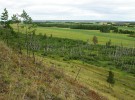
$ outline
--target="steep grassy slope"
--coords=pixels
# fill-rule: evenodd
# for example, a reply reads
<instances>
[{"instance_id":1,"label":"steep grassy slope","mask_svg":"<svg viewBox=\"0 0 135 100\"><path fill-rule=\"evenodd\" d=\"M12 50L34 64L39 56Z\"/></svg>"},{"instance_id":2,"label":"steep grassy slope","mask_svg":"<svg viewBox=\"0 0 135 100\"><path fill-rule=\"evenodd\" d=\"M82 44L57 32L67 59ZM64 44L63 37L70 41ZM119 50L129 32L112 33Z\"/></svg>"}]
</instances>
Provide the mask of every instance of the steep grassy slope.
<instances>
[{"instance_id":1,"label":"steep grassy slope","mask_svg":"<svg viewBox=\"0 0 135 100\"><path fill-rule=\"evenodd\" d=\"M33 59L31 57L27 58L23 53L22 55L18 54L8 47L2 42L0 42L0 100L64 100L62 99L71 100L102 100L107 99L99 95L95 92L85 87L67 75L64 74L63 70L60 69L62 68L57 68L53 65L55 64L48 65L48 64L45 65L43 61L37 59L35 63L33 63Z\"/></svg>"},{"instance_id":2,"label":"steep grassy slope","mask_svg":"<svg viewBox=\"0 0 135 100\"><path fill-rule=\"evenodd\" d=\"M50 59L51 58L44 58L46 64L55 64L57 68L63 68L64 72L68 75L73 78L75 78L80 68L81 68L81 70L78 76L77 80L81 82L86 86L91 89L96 91L100 94L101 94L106 97L110 100L134 100L135 98L135 77L133 77L133 76L123 72L117 70L113 70L115 77L115 85L111 88L109 88L109 84L106 81L108 74L108 70L110 69L94 66L81 63L83 62L77 61L64 61L60 59L54 60L54 58Z\"/></svg>"}]
</instances>

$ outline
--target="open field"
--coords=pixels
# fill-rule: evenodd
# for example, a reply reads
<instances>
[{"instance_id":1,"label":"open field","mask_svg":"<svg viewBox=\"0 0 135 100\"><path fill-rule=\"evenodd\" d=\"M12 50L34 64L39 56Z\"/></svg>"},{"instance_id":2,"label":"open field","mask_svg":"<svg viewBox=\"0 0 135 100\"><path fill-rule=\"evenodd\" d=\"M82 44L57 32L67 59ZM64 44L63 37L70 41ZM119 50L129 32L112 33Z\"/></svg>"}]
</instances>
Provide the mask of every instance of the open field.
<instances>
[{"instance_id":1,"label":"open field","mask_svg":"<svg viewBox=\"0 0 135 100\"><path fill-rule=\"evenodd\" d=\"M93 36L97 36L98 40L98 44L105 45L107 41L108 42L110 39L112 43L112 45L117 45L121 46L122 45L128 47L135 47L135 38L133 37L129 37L129 34L125 34L111 33L113 32L109 33L102 33L98 30L91 30L75 29L64 28L50 27L40 27L38 26L36 30L36 34L42 34L42 35L46 34L48 36L52 35L54 37L65 38L77 40L81 40L85 41L89 40L91 44L92 43L94 42L92 42ZM15 23L14 25L12 25L15 30L17 30ZM129 29L128 27L127 29Z\"/></svg>"},{"instance_id":2,"label":"open field","mask_svg":"<svg viewBox=\"0 0 135 100\"><path fill-rule=\"evenodd\" d=\"M100 31L96 30L87 30L73 29L63 28L47 27L37 27L37 32L35 33L39 34L40 33L48 35L48 36L52 34L53 37L67 38L71 39L80 40L87 41L89 39L92 44L92 39L94 35L98 37L99 44L105 45L107 41L109 41L111 39L113 45L119 45L123 44L121 45L131 47L135 46L135 38L131 37L127 37L129 36L124 34L110 33L101 33Z\"/></svg>"}]
</instances>

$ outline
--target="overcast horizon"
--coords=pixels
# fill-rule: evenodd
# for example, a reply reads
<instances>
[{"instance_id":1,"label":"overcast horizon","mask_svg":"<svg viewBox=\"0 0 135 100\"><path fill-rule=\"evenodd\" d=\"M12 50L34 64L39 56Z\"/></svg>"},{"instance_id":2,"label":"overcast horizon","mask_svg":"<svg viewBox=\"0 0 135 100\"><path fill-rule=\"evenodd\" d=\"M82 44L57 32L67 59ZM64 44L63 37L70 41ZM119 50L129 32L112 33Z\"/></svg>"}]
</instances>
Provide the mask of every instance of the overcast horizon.
<instances>
[{"instance_id":1,"label":"overcast horizon","mask_svg":"<svg viewBox=\"0 0 135 100\"><path fill-rule=\"evenodd\" d=\"M0 16L3 11L4 8L7 8L9 15L10 16L17 13L21 14L23 9L31 16L33 20L105 20L124 21L135 21L135 0L94 0L77 0L77 2L74 1L76 0L51 0L47 1L41 0L5 0L0 0L0 5L1 3L0 10Z\"/></svg>"}]
</instances>

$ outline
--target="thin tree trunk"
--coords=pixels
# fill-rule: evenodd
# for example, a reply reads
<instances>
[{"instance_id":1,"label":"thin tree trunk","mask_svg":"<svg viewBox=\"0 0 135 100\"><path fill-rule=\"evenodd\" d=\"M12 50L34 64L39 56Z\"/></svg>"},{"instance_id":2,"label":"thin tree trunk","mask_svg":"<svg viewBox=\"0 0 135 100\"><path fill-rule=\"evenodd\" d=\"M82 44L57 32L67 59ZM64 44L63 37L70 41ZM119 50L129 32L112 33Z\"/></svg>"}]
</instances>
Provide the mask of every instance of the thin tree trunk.
<instances>
[{"instance_id":1,"label":"thin tree trunk","mask_svg":"<svg viewBox=\"0 0 135 100\"><path fill-rule=\"evenodd\" d=\"M80 69L79 69L77 74L75 78L75 82L81 70L81 66Z\"/></svg>"},{"instance_id":2,"label":"thin tree trunk","mask_svg":"<svg viewBox=\"0 0 135 100\"><path fill-rule=\"evenodd\" d=\"M22 52L20 40L19 31L20 33L19 27L19 23L17 23L18 33L18 41L19 53L22 54Z\"/></svg>"},{"instance_id":3,"label":"thin tree trunk","mask_svg":"<svg viewBox=\"0 0 135 100\"><path fill-rule=\"evenodd\" d=\"M29 47L28 44L28 36L27 29L27 25L26 28L26 38L27 50L27 60L28 58L28 52L29 54L28 47Z\"/></svg>"},{"instance_id":4,"label":"thin tree trunk","mask_svg":"<svg viewBox=\"0 0 135 100\"><path fill-rule=\"evenodd\" d=\"M35 62L35 52L33 50L33 54L34 64Z\"/></svg>"}]
</instances>

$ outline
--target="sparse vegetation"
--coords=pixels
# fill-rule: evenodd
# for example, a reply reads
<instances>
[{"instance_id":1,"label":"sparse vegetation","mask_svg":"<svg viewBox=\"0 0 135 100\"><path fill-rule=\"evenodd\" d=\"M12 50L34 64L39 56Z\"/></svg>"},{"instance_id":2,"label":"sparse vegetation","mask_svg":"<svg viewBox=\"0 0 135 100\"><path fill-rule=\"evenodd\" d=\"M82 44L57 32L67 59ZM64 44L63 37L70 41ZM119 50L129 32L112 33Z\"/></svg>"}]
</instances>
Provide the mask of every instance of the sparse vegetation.
<instances>
[{"instance_id":1,"label":"sparse vegetation","mask_svg":"<svg viewBox=\"0 0 135 100\"><path fill-rule=\"evenodd\" d=\"M74 82L73 79L63 73L62 70L57 68L52 65L52 67L48 67L51 65L47 65L43 62L42 62L38 59L36 59L36 63L33 63L33 59L30 57L28 61L27 59L27 55L23 54L21 55L17 53L11 49L7 47L4 43L0 41L0 87L0 99L8 99L13 100L33 99L38 99L49 100L49 99L53 100L74 99L82 99L89 100L90 98L92 99L99 100L99 98L104 98L105 100L105 97L101 96L97 93L93 91L88 89L79 83L78 82ZM90 93L94 93L97 98L93 98L93 95ZM85 96L80 96L83 94ZM85 92L83 91L84 89L85 91ZM68 95L68 96L65 95L69 94Z\"/></svg>"},{"instance_id":2,"label":"sparse vegetation","mask_svg":"<svg viewBox=\"0 0 135 100\"><path fill-rule=\"evenodd\" d=\"M96 45L98 43L98 39L95 35L93 38L93 43Z\"/></svg>"}]
</instances>

